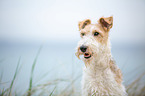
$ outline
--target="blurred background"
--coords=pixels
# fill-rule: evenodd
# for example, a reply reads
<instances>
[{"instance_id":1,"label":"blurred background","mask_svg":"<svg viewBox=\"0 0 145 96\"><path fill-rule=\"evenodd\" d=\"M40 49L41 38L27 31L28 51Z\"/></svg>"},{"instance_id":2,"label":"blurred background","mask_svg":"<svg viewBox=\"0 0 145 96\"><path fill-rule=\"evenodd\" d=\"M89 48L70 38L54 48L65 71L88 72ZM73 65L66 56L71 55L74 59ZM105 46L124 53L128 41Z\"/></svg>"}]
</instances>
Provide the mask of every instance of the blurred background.
<instances>
[{"instance_id":1,"label":"blurred background","mask_svg":"<svg viewBox=\"0 0 145 96\"><path fill-rule=\"evenodd\" d=\"M131 93L129 94L134 94L138 93L143 96L141 93L145 91L145 83L144 79L145 65L145 1L143 0L78 0L34 0L1 0L0 3L0 95L18 96L23 95L31 95L38 96L36 95L44 96L50 94L49 96L79 96L80 92L80 84L82 73L83 62L77 59L75 55L75 50L77 43L80 39L78 28L78 22L87 18L91 19L93 23L97 23L98 19L103 16L106 17L113 16L114 20L114 25L110 32L110 39L112 47L112 54L117 64L123 73L124 79L124 83L129 89L137 91L127 91ZM135 81L138 81L135 86ZM139 91L144 90L141 92Z\"/></svg>"}]
</instances>

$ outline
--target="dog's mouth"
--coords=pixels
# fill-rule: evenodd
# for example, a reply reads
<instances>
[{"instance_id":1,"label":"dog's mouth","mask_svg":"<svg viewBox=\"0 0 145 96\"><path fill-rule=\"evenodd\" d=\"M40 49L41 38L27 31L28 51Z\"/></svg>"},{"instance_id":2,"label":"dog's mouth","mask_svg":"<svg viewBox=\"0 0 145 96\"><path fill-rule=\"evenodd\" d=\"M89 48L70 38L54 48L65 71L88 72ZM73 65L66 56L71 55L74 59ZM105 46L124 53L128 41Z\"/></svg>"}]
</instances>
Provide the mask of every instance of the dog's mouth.
<instances>
[{"instance_id":1,"label":"dog's mouth","mask_svg":"<svg viewBox=\"0 0 145 96\"><path fill-rule=\"evenodd\" d=\"M84 58L87 59L91 58L91 54L90 54L86 52L84 54Z\"/></svg>"},{"instance_id":2,"label":"dog's mouth","mask_svg":"<svg viewBox=\"0 0 145 96\"><path fill-rule=\"evenodd\" d=\"M93 56L93 52L91 52L87 50L86 52L81 52L79 49L75 54L78 58L79 59L80 59L80 55L81 55L85 56L83 58L87 60L91 58Z\"/></svg>"}]
</instances>

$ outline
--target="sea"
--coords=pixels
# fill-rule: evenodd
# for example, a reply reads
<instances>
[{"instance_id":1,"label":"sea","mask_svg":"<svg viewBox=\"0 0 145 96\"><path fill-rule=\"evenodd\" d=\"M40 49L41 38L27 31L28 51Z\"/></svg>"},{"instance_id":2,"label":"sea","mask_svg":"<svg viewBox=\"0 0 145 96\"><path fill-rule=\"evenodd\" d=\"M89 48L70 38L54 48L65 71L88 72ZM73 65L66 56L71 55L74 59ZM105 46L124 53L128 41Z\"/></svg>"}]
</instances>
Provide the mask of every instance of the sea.
<instances>
[{"instance_id":1,"label":"sea","mask_svg":"<svg viewBox=\"0 0 145 96\"><path fill-rule=\"evenodd\" d=\"M19 63L18 69L18 73L14 82L13 89L12 91L15 92L15 91L21 94L23 94L28 90L29 86L30 78L32 70L32 66L36 60L36 63L33 74L33 86L40 84L49 83L47 82L52 83L56 80L60 80L59 85L57 90L66 89L70 83L72 80L77 90L80 90L82 73L82 68L83 70L84 65L83 61L79 60L75 55L76 50L77 42L69 42L65 43L55 42L49 42L41 44L37 44L36 42L34 43L22 43L24 44L18 43L0 43L0 88L3 89L9 88L12 80L14 76L18 63ZM111 48L112 55L118 66L122 71L123 75L124 84L127 86L128 85L140 76L145 70L145 46L141 44L122 44L112 43Z\"/></svg>"}]
</instances>

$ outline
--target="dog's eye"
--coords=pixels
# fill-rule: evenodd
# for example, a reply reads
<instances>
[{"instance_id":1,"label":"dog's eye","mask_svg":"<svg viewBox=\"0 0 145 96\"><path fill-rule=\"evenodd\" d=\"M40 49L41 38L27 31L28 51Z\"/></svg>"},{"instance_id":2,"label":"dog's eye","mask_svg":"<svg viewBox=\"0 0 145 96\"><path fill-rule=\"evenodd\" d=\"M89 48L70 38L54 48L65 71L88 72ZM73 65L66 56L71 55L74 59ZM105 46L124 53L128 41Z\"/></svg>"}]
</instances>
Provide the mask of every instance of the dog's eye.
<instances>
[{"instance_id":1,"label":"dog's eye","mask_svg":"<svg viewBox=\"0 0 145 96\"><path fill-rule=\"evenodd\" d=\"M85 34L86 33L81 33L81 36L84 36Z\"/></svg>"},{"instance_id":2,"label":"dog's eye","mask_svg":"<svg viewBox=\"0 0 145 96\"><path fill-rule=\"evenodd\" d=\"M98 36L99 34L100 33L96 32L95 31L94 36Z\"/></svg>"}]
</instances>

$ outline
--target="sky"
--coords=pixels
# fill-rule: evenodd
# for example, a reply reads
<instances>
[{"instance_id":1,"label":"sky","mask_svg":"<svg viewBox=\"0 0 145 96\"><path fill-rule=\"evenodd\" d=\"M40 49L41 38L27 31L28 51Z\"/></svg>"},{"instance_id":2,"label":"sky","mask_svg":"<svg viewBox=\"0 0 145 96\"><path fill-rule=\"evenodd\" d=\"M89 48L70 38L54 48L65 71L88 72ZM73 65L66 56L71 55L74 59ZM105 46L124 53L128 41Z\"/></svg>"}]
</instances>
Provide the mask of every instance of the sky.
<instances>
[{"instance_id":1,"label":"sky","mask_svg":"<svg viewBox=\"0 0 145 96\"><path fill-rule=\"evenodd\" d=\"M64 42L71 42L76 41L80 39L79 35L78 26L78 22L83 20L86 19L91 19L93 23L97 23L98 19L103 16L105 17L112 16L113 16L114 20L114 24L113 27L110 32L110 38L112 42L126 42L133 43L131 42L140 43L145 43L145 1L143 0L70 0L17 0L0 0L0 41L26 42L51 42L55 41Z\"/></svg>"}]
</instances>

